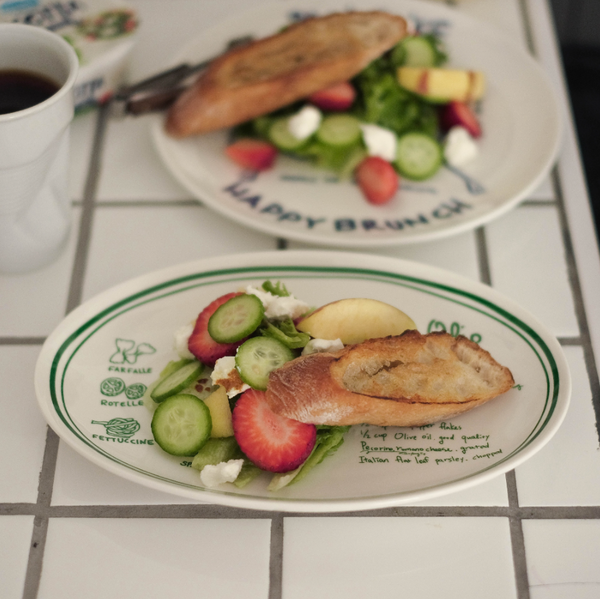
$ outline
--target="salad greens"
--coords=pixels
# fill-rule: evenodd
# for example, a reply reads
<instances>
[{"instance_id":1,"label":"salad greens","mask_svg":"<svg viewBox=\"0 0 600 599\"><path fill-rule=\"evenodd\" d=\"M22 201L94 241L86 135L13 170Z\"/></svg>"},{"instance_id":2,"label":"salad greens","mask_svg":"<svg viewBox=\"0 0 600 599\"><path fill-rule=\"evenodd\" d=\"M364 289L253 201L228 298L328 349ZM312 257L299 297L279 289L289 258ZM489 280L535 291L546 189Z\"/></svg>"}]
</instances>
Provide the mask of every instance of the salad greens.
<instances>
[{"instance_id":1,"label":"salad greens","mask_svg":"<svg viewBox=\"0 0 600 599\"><path fill-rule=\"evenodd\" d=\"M286 287L283 283L279 282L273 283L269 280L267 280L262 285L263 290L277 296L282 297L289 297L290 294Z\"/></svg>"},{"instance_id":2,"label":"salad greens","mask_svg":"<svg viewBox=\"0 0 600 599\"><path fill-rule=\"evenodd\" d=\"M354 115L362 121L375 124L393 130L398 136L409 131L418 131L436 137L438 126L438 120L435 107L416 95L404 89L398 85L395 74L396 70L390 56L384 56L374 61L355 78L354 83L356 88L362 92L358 94L356 106L353 111Z\"/></svg>"},{"instance_id":3,"label":"salad greens","mask_svg":"<svg viewBox=\"0 0 600 599\"><path fill-rule=\"evenodd\" d=\"M265 319L260 328L260 333L264 336L276 339L290 349L300 349L306 346L310 339L310 335L297 331L292 319L288 318L281 321L275 322L270 322Z\"/></svg>"},{"instance_id":4,"label":"salad greens","mask_svg":"<svg viewBox=\"0 0 600 599\"><path fill-rule=\"evenodd\" d=\"M373 124L391 130L399 137L408 132L418 132L437 140L439 129L439 121L436 106L422 97L400 86L397 79L397 69L401 66L415 66L438 67L448 60L440 37L432 34L407 37L383 55L372 62L350 82L356 91L356 98L352 106L342 114L348 114L359 122ZM254 137L273 143L284 153L312 162L315 166L333 171L342 177L350 176L367 154L361 135L351 145L337 145L326 143L315 134L296 146L288 147L275 137L273 125L295 114L306 102L300 101L237 126L233 132L233 138Z\"/></svg>"},{"instance_id":5,"label":"salad greens","mask_svg":"<svg viewBox=\"0 0 600 599\"><path fill-rule=\"evenodd\" d=\"M435 67L442 66L448 58L440 38L432 34L427 34L416 37L410 36L405 38L389 51L371 63L352 80L359 92L356 105L352 113L361 120L390 129L399 136L407 131L417 131L436 136L438 128L438 120L435 107L421 97L401 87L397 80L397 69L402 66L420 66ZM415 47L426 49L419 52L410 51Z\"/></svg>"},{"instance_id":6,"label":"salad greens","mask_svg":"<svg viewBox=\"0 0 600 599\"><path fill-rule=\"evenodd\" d=\"M269 490L275 491L301 480L316 466L322 462L325 458L334 454L344 441L344 436L350 428L350 426L332 426L318 425L315 445L311 453L304 463L302 464L294 471L281 474L274 475L269 486Z\"/></svg>"},{"instance_id":7,"label":"salad greens","mask_svg":"<svg viewBox=\"0 0 600 599\"><path fill-rule=\"evenodd\" d=\"M261 335L276 339L290 349L300 349L306 346L311 337L307 334L297 330L292 319L288 318L278 321L270 321L265 318L259 328ZM262 289L267 292L279 297L289 297L290 293L282 282L273 283L269 280L262 283Z\"/></svg>"},{"instance_id":8,"label":"salad greens","mask_svg":"<svg viewBox=\"0 0 600 599\"><path fill-rule=\"evenodd\" d=\"M258 328L258 333L266 337L274 338L290 349L302 349L309 342L310 336L297 330L292 319L290 318L274 321L264 318ZM267 279L261 286L262 290L278 297L288 297L291 295L283 283L279 282L274 283Z\"/></svg>"},{"instance_id":9,"label":"salad greens","mask_svg":"<svg viewBox=\"0 0 600 599\"><path fill-rule=\"evenodd\" d=\"M227 418L231 424L231 414L243 392L228 398L224 388L216 386L210 376L212 371L196 359L183 358L171 361L163 368L157 381L150 385L145 396L148 404L165 412L164 403L173 403L173 417L182 402L197 410L197 402L209 404L211 414L201 428L211 427L214 423L213 400L219 388L228 414ZM243 460L241 469L233 484L239 488L244 487L264 471L252 462L242 450L232 427L229 436L208 437L192 457L191 467L201 472L207 466L215 466L234 460ZM317 425L315 442L310 453L303 463L290 472L273 474L269 488L273 491L303 479L313 468L335 452L343 443L345 434L351 427ZM264 317L248 341L257 341L264 337L275 340L285 346L290 355L296 356L311 338L307 333L298 332L291 317L274 320ZM180 441L175 433L163 427L158 427L153 417L152 429L157 444L171 455L189 455L177 452ZM283 283L266 281L261 286L261 290L280 298L285 298L291 295ZM197 373L193 381L188 380L187 371ZM189 437L191 433L187 429L184 437ZM183 422L184 429L190 422ZM238 348L239 353L243 345ZM166 417L171 418L171 413Z\"/></svg>"},{"instance_id":10,"label":"salad greens","mask_svg":"<svg viewBox=\"0 0 600 599\"><path fill-rule=\"evenodd\" d=\"M319 425L317 428L317 439L313 451L309 457L300 468L299 473L294 477L293 482L297 482L304 478L310 471L315 466L319 464L326 458L334 454L344 442L344 436L349 430L351 426L331 426Z\"/></svg>"}]
</instances>

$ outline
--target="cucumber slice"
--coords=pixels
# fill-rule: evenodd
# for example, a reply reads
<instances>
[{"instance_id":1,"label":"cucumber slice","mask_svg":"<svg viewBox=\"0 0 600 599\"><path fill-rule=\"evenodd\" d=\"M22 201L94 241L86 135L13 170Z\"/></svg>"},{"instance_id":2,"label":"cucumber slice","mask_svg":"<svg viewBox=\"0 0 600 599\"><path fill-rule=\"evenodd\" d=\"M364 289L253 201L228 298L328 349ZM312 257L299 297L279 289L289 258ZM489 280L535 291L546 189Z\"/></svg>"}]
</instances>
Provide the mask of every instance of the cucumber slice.
<instances>
[{"instance_id":1,"label":"cucumber slice","mask_svg":"<svg viewBox=\"0 0 600 599\"><path fill-rule=\"evenodd\" d=\"M160 404L154 413L152 420L151 427L154 438L158 445L167 453L178 456L193 456L197 454L210 437L212 423L209 409L202 400L193 395L179 394L170 397Z\"/></svg>"},{"instance_id":2,"label":"cucumber slice","mask_svg":"<svg viewBox=\"0 0 600 599\"><path fill-rule=\"evenodd\" d=\"M392 53L392 61L396 64L401 64L402 66L425 67L431 67L436 66L436 63L438 54L429 37L415 36L406 38L395 47Z\"/></svg>"},{"instance_id":3,"label":"cucumber slice","mask_svg":"<svg viewBox=\"0 0 600 599\"><path fill-rule=\"evenodd\" d=\"M397 67L402 66L423 67L428 68L440 66L446 62L448 58L442 42L440 38L431 34L407 36L392 49L390 58L393 65Z\"/></svg>"},{"instance_id":4,"label":"cucumber slice","mask_svg":"<svg viewBox=\"0 0 600 599\"><path fill-rule=\"evenodd\" d=\"M443 151L441 145L433 138L426 134L418 132L413 132L402 135L398 140L396 158L396 166L401 175L408 179L419 181L429 178L435 174L440 167L443 161Z\"/></svg>"},{"instance_id":5,"label":"cucumber slice","mask_svg":"<svg viewBox=\"0 0 600 599\"><path fill-rule=\"evenodd\" d=\"M297 149L304 144L306 140L297 138L289 131L289 117L287 118L280 118L274 121L270 127L268 133L269 140L277 147L283 151L289 151Z\"/></svg>"},{"instance_id":6,"label":"cucumber slice","mask_svg":"<svg viewBox=\"0 0 600 599\"><path fill-rule=\"evenodd\" d=\"M151 394L152 399L157 403L161 403L169 397L178 393L196 381L200 376L205 366L201 362L194 360L186 363L174 371L168 373L158 381Z\"/></svg>"},{"instance_id":7,"label":"cucumber slice","mask_svg":"<svg viewBox=\"0 0 600 599\"><path fill-rule=\"evenodd\" d=\"M163 368L159 374L159 378L157 381L157 385L161 379L165 378L183 366L189 363L195 359L182 358L178 360L169 361L167 365Z\"/></svg>"},{"instance_id":8,"label":"cucumber slice","mask_svg":"<svg viewBox=\"0 0 600 599\"><path fill-rule=\"evenodd\" d=\"M360 141L361 137L360 121L351 115L345 114L337 114L325 117L321 123L316 133L317 138L324 144L336 147L343 147L352 145Z\"/></svg>"},{"instance_id":9,"label":"cucumber slice","mask_svg":"<svg viewBox=\"0 0 600 599\"><path fill-rule=\"evenodd\" d=\"M212 339L220 343L233 343L243 339L256 330L264 316L264 308L262 302L257 296L250 294L243 294L231 298L217 309L208 321L208 331Z\"/></svg>"},{"instance_id":10,"label":"cucumber slice","mask_svg":"<svg viewBox=\"0 0 600 599\"><path fill-rule=\"evenodd\" d=\"M238 348L235 360L237 369L243 382L258 390L266 390L269 373L294 358L293 352L281 342L273 338L265 337L253 337L245 342Z\"/></svg>"}]
</instances>

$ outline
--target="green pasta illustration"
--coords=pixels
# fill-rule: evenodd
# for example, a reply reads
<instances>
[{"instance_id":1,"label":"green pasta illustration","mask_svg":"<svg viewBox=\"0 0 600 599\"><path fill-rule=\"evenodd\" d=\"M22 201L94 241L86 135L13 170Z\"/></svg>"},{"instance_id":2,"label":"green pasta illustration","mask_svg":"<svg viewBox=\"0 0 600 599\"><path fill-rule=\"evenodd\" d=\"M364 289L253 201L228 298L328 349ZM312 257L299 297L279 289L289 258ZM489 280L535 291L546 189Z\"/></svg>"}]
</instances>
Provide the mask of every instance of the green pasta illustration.
<instances>
[{"instance_id":1,"label":"green pasta illustration","mask_svg":"<svg viewBox=\"0 0 600 599\"><path fill-rule=\"evenodd\" d=\"M145 384L139 383L135 383L128 386L125 390L125 394L128 399L133 400L141 398L144 394L147 388Z\"/></svg>"},{"instance_id":2,"label":"green pasta illustration","mask_svg":"<svg viewBox=\"0 0 600 599\"><path fill-rule=\"evenodd\" d=\"M115 396L121 393L125 388L125 384L123 380L117 377L111 377L102 381L100 388L101 393L106 396Z\"/></svg>"},{"instance_id":3,"label":"green pasta illustration","mask_svg":"<svg viewBox=\"0 0 600 599\"><path fill-rule=\"evenodd\" d=\"M105 426L107 436L122 437L128 438L135 434L140 429L140 425L134 418L120 418L116 417L108 421L92 421L91 423Z\"/></svg>"}]
</instances>

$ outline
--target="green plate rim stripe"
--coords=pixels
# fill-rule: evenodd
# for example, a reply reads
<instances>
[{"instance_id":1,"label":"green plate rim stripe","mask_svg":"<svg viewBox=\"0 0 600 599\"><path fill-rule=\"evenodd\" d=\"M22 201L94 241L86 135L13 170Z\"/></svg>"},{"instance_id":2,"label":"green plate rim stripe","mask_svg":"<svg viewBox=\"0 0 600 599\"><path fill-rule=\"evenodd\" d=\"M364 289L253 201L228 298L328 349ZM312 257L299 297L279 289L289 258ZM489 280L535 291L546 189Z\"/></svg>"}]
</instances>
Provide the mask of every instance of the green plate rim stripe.
<instances>
[{"instance_id":1,"label":"green plate rim stripe","mask_svg":"<svg viewBox=\"0 0 600 599\"><path fill-rule=\"evenodd\" d=\"M407 280L426 288L407 286L417 291L437 295L429 288L437 288L451 294L467 298L500 314L510 322L526 331L539 344L550 364L552 378L556 383L550 409L542 427L535 432L546 408L530 434L520 446L503 459L478 472L467 475L463 478L468 478L492 468L509 459L536 438L545 427L555 409L559 388L559 373L553 356L546 344L532 328L511 313L490 301L473 293L444 284L417 277L386 271L352 267L286 265L288 266L270 266L266 265L230 268L199 272L178 277L144 289L122 299L107 307L83 324L65 340L55 354L50 371L50 375L52 403L64 424L91 448L114 461L154 478L196 488L198 487L153 474L121 461L89 441L80 430L78 435L65 419L60 410L53 384L57 376L59 361L71 343L92 325L121 307L145 296L147 299L115 314L90 333L76 348L65 366L61 380L61 393L64 399L63 383L68 365L79 348L101 327L123 313L141 305L175 293L179 293L205 284L197 284L171 291L167 294L150 298L146 297L160 290L194 280L220 277L236 274L247 274L253 272L297 272L345 275L359 275L371 279L379 277L385 282L391 279L404 282L405 287ZM548 390L546 400L546 406L549 398L549 378L545 365L529 341L521 333L492 315L474 307L458 302L468 308L478 311L508 327L516 334L522 337L538 357L546 377ZM439 295L441 299L457 302L457 300Z\"/></svg>"},{"instance_id":2,"label":"green plate rim stripe","mask_svg":"<svg viewBox=\"0 0 600 599\"><path fill-rule=\"evenodd\" d=\"M338 274L344 274L348 271L357 272L368 278L381 277L385 280L392 278L404 280L407 279L428 287L437 287L456 295L461 295L475 301L475 303L485 305L495 311L501 312L506 319L513 324L517 323L533 337L536 338L538 345L542 347L547 358L552 355L546 345L541 340L534 330L510 313L489 301L474 294L449 286L431 282L426 280L406 275L398 275L395 273L386 273L386 271L376 271L369 269L360 269L344 267L313 267L320 271L327 271L336 270L343 271ZM72 336L77 336L96 321L101 319L106 315L123 305L159 290L195 279L202 278L206 275L211 275L218 271L207 271L207 273L197 273L168 281L136 293L116 303L99 313L93 318L78 329ZM526 337L522 335L520 331L507 324L492 314L487 313L473 306L469 306L460 302L441 295L427 289L405 285L410 288L420 292L436 296L446 301L451 301L457 303L480 313L501 323L523 339L531 348L534 353L539 356L537 351ZM554 375L553 379L557 382L554 395L558 395L558 373L552 356L550 367ZM549 411L545 420L546 424L551 417L554 411L556 405L555 401L551 402ZM237 272L245 272L241 267L236 269L223 269L222 273ZM176 290L179 293L199 286L198 284ZM299 269L306 270L311 267L289 267L292 269ZM148 301L153 301L165 296L164 295L155 297ZM274 270L279 269L279 267L266 267L270 270ZM258 267L249 267L250 270L256 270L261 269ZM539 434L544 427L543 427L536 432L534 438ZM549 376L544 368L545 375L548 383ZM90 337L95 331L83 340L82 343ZM536 425L531 434L537 429L537 423ZM122 313L123 312L113 315L113 318ZM540 417L540 421L543 417L543 411ZM61 419L66 423L60 413ZM103 323L109 322L112 318ZM52 402L56 407L56 402ZM130 309L137 306L131 306ZM370 272L375 274L369 275ZM528 439L523 442L527 443Z\"/></svg>"},{"instance_id":3,"label":"green plate rim stripe","mask_svg":"<svg viewBox=\"0 0 600 599\"><path fill-rule=\"evenodd\" d=\"M521 445L512 452L505 458L499 462L497 462L494 464L501 463L512 456L519 452L522 447L525 446L539 435L545 426L545 424L542 428L538 429L539 423L543 416L543 411L540 418L532 430L532 433L525 439ZM71 420L72 424L79 432L77 436L86 440L86 443L92 447L96 448L98 446L91 444L91 446L89 441L83 432L79 430L76 424ZM532 350L537 355L539 360L539 356L536 350L531 345L528 340L523 337L520 333L511 327L509 327L518 335L522 337L530 346ZM127 311L142 304L138 304L130 307L128 309L121 312L113 315L110 319L104 322L101 326L102 326L125 311ZM188 289L197 287L197 285L179 289L177 291L173 291L165 295L170 295L172 293L179 293ZM79 347L92 335L97 331L99 327L91 333L82 342L74 352L71 357L73 357ZM58 413L67 427L73 430L72 426L66 421L62 413ZM550 418L555 406L555 402L552 402L551 409L547 417L545 422ZM165 297L164 295L148 299L143 302L144 303ZM425 290L421 289L417 289L419 292L432 293L432 292ZM548 387L548 377L546 371L544 367L544 373L546 377L547 383ZM448 301L448 298L442 296L438 296L442 299ZM488 317L496 318L488 314L483 313ZM105 452L99 448L97 448L101 451L106 455L110 455ZM555 397L558 392L558 387L555 390ZM145 295L147 295L143 293L139 294L136 294L136 296ZM472 307L472 306L465 306L476 310L478 309ZM68 411L65 405L65 409L68 415ZM546 402L547 406L548 397L547 395ZM458 301L450 299L450 301ZM481 299L476 296L478 300ZM493 464L490 468L494 467ZM506 323L501 323L506 325L507 327ZM66 366L65 368L65 374L66 372ZM64 379L64 373L63 375L63 381ZM117 305L114 305L113 307L113 308ZM163 288L165 287L161 286ZM390 277L385 277L388 278ZM477 310L480 311L482 310ZM536 431L537 428L537 433Z\"/></svg>"},{"instance_id":4,"label":"green plate rim stripe","mask_svg":"<svg viewBox=\"0 0 600 599\"><path fill-rule=\"evenodd\" d=\"M344 274L350 271L354 273L358 271L363 275L374 272L376 276L381 276L385 279L393 278L402 280L407 279L416 281L429 287L438 287L454 293L455 294L466 296L476 301L476 303L483 303L489 307L503 311L511 322L522 322L509 313L490 302L471 293L462 291L452 287L435 283L414 277L399 275L395 273L387 273L384 271L374 271L371 269L361 269L342 267L338 268L334 267L313 267L321 271L325 270L328 271L334 270L343 272L339 274ZM221 272L224 274L233 271L237 273L249 270L261 270L261 267L250 267L247 269L240 268L234 269L224 269L221 271L208 271L208 273L198 273L178 278L144 290L130 296L114 304L83 325L79 330L87 328L95 321L124 304L149 294L158 289L163 289L177 284L183 281L188 281L192 279L202 278L208 274L212 274L215 272ZM539 424L539 419L529 437L526 438L520 446L504 459L507 459L513 455L539 435L544 426L536 431ZM69 360L74 356L77 350L92 335L101 327L99 327L85 338L74 352ZM532 350L538 355L536 350L531 345L531 343L521 335L518 331L509 326L515 333L523 338L525 342L529 344ZM102 326L111 320L124 312L142 304L137 304L119 313L113 315L110 319L105 321ZM197 287L199 285L193 285L186 288L182 288L165 295L174 293L179 293L189 289ZM553 400L550 411L545 421L546 424L553 412L556 402ZM145 300L143 303L151 302L166 296L162 295ZM487 316L499 321L498 319L471 306L464 306L476 310ZM60 417L68 428L73 429L65 419L62 413L59 412ZM298 269L307 270L312 267L290 267L294 270ZM281 267L267 267L267 270L281 270ZM433 292L416 288L420 292L431 293ZM78 436L87 439L81 430ZM554 399L558 393L558 384L555 389ZM449 298L440 295L439 297L447 301ZM548 375L544 367L544 373L548 382ZM555 372L555 378L558 373L557 369L553 368ZM65 366L65 370L63 374L63 380L65 375L67 366ZM548 395L545 402L547 406ZM508 326L505 322L501 324ZM541 420L543 416L543 411L540 419ZM452 299L449 301L458 301ZM56 401L53 402L56 407ZM531 439L531 435L535 435ZM77 428L74 422L73 425Z\"/></svg>"}]
</instances>

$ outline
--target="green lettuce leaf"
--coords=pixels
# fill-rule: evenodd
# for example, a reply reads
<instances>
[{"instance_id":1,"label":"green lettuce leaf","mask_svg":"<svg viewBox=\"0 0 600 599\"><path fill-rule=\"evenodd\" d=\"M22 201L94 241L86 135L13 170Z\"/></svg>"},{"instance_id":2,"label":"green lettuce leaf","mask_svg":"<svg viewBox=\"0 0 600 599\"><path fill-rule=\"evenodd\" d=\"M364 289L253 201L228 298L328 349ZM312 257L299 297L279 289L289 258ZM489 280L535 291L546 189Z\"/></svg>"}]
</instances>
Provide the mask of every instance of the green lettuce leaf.
<instances>
[{"instance_id":1,"label":"green lettuce leaf","mask_svg":"<svg viewBox=\"0 0 600 599\"><path fill-rule=\"evenodd\" d=\"M297 331L292 319L288 318L282 321L272 322L265 320L261 326L260 332L263 336L273 338L281 342L287 347L291 349L299 349L305 347L310 339L310 335Z\"/></svg>"},{"instance_id":2,"label":"green lettuce leaf","mask_svg":"<svg viewBox=\"0 0 600 599\"><path fill-rule=\"evenodd\" d=\"M287 297L291 295L284 284L279 281L273 284L270 280L266 280L268 281L263 282L262 287L263 290L277 296L282 297Z\"/></svg>"},{"instance_id":3,"label":"green lettuce leaf","mask_svg":"<svg viewBox=\"0 0 600 599\"><path fill-rule=\"evenodd\" d=\"M313 468L319 464L326 458L334 454L344 442L344 436L350 428L350 426L329 426L317 425L317 436L314 448L310 455L302 465L292 472L275 475L272 479L269 485L269 490L275 491L303 479Z\"/></svg>"},{"instance_id":4,"label":"green lettuce leaf","mask_svg":"<svg viewBox=\"0 0 600 599\"><path fill-rule=\"evenodd\" d=\"M423 99L399 86L396 79L395 71L386 66L388 61L382 58L375 61L355 78L355 83L361 91L361 100L355 108L355 115L360 119L392 130L398 135L411 131L421 131L436 136L438 125L436 108Z\"/></svg>"}]
</instances>

